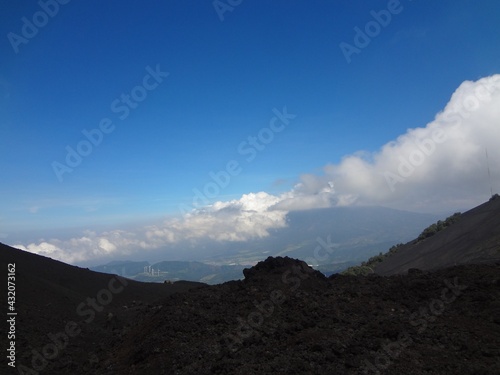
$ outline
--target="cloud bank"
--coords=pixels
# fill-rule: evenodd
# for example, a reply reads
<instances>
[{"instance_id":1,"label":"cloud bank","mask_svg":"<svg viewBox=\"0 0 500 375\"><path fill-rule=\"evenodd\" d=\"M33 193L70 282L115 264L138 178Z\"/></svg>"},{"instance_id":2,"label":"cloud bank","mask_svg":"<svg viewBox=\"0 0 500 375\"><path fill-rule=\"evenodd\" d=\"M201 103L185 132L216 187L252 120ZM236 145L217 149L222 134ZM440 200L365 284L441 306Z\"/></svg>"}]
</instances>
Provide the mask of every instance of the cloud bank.
<instances>
[{"instance_id":1,"label":"cloud bank","mask_svg":"<svg viewBox=\"0 0 500 375\"><path fill-rule=\"evenodd\" d=\"M80 237L67 240L52 239L26 245L19 244L15 247L70 263L76 263L107 258L120 255L125 257L134 253L164 248L178 251L179 246L202 244L206 241L231 242L240 242L269 236L271 230L286 227L287 213L291 211L354 205L382 205L394 208L427 212L446 211L473 206L486 200L490 192L486 161L486 149L488 153L491 172L491 182L494 192L499 192L500 182L500 74L474 81L466 81L455 91L446 107L426 126L407 130L404 134L382 146L377 152L358 152L346 156L337 164L325 165L322 175L303 174L293 189L280 195L273 195L263 192L245 194L240 199L216 202L206 207L194 210L182 218L168 218L164 222L141 228L134 232L119 230L100 233L87 231Z\"/></svg>"},{"instance_id":2,"label":"cloud bank","mask_svg":"<svg viewBox=\"0 0 500 375\"><path fill-rule=\"evenodd\" d=\"M338 164L324 167L326 177L334 181L335 193L341 201L343 196L357 204L378 204L410 210L446 210L458 206L470 206L481 202L488 198L490 187L487 170L486 149L489 156L493 188L498 190L500 183L500 172L498 165L500 158L500 81L500 74L474 81L466 81L457 89L442 112L438 113L433 121L424 127L411 129L393 141L386 144L378 152L367 155L348 155Z\"/></svg>"}]
</instances>

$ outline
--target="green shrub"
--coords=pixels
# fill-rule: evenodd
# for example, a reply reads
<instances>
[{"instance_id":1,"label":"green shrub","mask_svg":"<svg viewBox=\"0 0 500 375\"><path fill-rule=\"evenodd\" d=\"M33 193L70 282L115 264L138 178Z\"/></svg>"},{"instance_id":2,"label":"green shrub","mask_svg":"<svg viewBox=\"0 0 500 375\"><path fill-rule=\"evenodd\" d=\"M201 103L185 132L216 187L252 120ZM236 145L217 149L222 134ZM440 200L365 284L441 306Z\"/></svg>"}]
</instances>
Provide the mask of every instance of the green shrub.
<instances>
[{"instance_id":1,"label":"green shrub","mask_svg":"<svg viewBox=\"0 0 500 375\"><path fill-rule=\"evenodd\" d=\"M440 220L435 223L424 229L417 239L417 243L425 239L434 235L438 232L448 227L459 220L461 216L461 212L457 212L447 218L443 221Z\"/></svg>"},{"instance_id":2,"label":"green shrub","mask_svg":"<svg viewBox=\"0 0 500 375\"><path fill-rule=\"evenodd\" d=\"M380 263L386 258L392 255L398 251L399 247L404 245L401 243L391 247L385 254L381 252L377 255L370 258L366 261L362 262L360 266L353 266L349 268L342 272L342 274L347 275L367 275L372 274L375 266Z\"/></svg>"},{"instance_id":3,"label":"green shrub","mask_svg":"<svg viewBox=\"0 0 500 375\"><path fill-rule=\"evenodd\" d=\"M341 273L345 275L368 275L372 273L374 268L386 258L396 253L403 244L400 243L391 247L385 254L381 252L377 255L370 258L359 266L352 266ZM461 212L457 212L445 219L444 221L440 220L426 228L422 232L418 237L416 241L417 243L425 239L434 235L438 232L450 226L461 218Z\"/></svg>"}]
</instances>

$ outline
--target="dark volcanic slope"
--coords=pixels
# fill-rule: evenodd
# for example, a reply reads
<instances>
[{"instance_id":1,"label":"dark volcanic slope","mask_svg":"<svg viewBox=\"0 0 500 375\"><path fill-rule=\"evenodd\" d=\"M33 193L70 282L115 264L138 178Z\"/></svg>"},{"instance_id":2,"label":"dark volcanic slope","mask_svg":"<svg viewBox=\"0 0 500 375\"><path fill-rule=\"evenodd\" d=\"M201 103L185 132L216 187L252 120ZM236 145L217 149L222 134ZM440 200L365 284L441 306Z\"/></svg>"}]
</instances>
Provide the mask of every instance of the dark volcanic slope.
<instances>
[{"instance_id":1,"label":"dark volcanic slope","mask_svg":"<svg viewBox=\"0 0 500 375\"><path fill-rule=\"evenodd\" d=\"M2 313L7 313L7 264L15 263L16 306L16 338L17 364L32 368L33 350L41 353L45 347L53 342L48 335L65 332L67 322L75 322L81 332L69 340L67 346L58 351L58 355L52 360L36 362L40 365L40 374L51 374L68 373L75 370L82 371L77 373L88 373L90 364L99 360L102 350L113 336L113 329L117 328L124 329L128 323L134 321L142 308L154 304L156 300L163 298L176 292L181 292L205 284L184 282L180 282L172 284L142 283L77 267L0 244L0 263L4 287L1 301ZM5 330L6 324L2 324L1 348L8 348ZM0 374L8 374L9 368L5 365L6 357L2 355ZM88 302L88 298L94 299L95 306Z\"/></svg>"},{"instance_id":2,"label":"dark volcanic slope","mask_svg":"<svg viewBox=\"0 0 500 375\"><path fill-rule=\"evenodd\" d=\"M416 268L424 270L429 270L462 264L488 262L487 261L500 259L500 198L497 197L461 215L460 220L449 227L422 241L415 244L409 243L400 248L397 253L387 258L374 269L375 273L382 275L401 274L412 268Z\"/></svg>"},{"instance_id":3,"label":"dark volcanic slope","mask_svg":"<svg viewBox=\"0 0 500 375\"><path fill-rule=\"evenodd\" d=\"M7 367L5 354L0 362L0 374L101 374L307 374L467 374L500 375L500 263L458 266L429 273L415 270L406 275L357 277L337 275L327 278L301 261L285 258L270 258L245 271L245 279L214 286L193 283L155 284L140 283L90 271L0 245L0 266L6 271L8 262L16 264L16 369ZM4 323L1 333L3 348L8 348ZM7 311L6 298L2 298L2 310Z\"/></svg>"},{"instance_id":4,"label":"dark volcanic slope","mask_svg":"<svg viewBox=\"0 0 500 375\"><path fill-rule=\"evenodd\" d=\"M245 272L245 280L196 289L162 300L160 309L144 311L144 319L126 334L120 344L110 350L107 359L96 365L96 374L340 374L440 374L500 374L500 264L461 266L429 273L415 271L403 276L382 277L378 276L360 277L336 275L328 279L302 262L288 258L270 258Z\"/></svg>"}]
</instances>

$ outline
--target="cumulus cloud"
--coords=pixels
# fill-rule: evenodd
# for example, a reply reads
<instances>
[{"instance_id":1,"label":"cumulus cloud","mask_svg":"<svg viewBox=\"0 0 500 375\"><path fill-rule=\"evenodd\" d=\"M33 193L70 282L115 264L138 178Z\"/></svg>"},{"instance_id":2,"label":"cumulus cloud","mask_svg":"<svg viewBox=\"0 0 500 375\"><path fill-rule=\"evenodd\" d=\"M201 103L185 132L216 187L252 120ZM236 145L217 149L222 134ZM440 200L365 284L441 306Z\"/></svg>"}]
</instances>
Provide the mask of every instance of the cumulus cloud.
<instances>
[{"instance_id":1,"label":"cumulus cloud","mask_svg":"<svg viewBox=\"0 0 500 375\"><path fill-rule=\"evenodd\" d=\"M93 231L85 231L82 236L71 238L66 240L56 239L41 240L37 243L32 243L27 245L19 244L14 245L14 247L40 255L45 256L73 264L86 261L90 259L97 259L112 255L130 253L133 249L137 249L143 247L141 241L136 239L136 234L127 232L120 230L109 231L98 234Z\"/></svg>"},{"instance_id":2,"label":"cumulus cloud","mask_svg":"<svg viewBox=\"0 0 500 375\"><path fill-rule=\"evenodd\" d=\"M268 236L270 230L286 227L286 211L271 208L279 202L280 198L263 192L244 194L240 199L224 202L220 201L206 207L197 209L181 218L169 218L155 225L150 225L139 229L134 232L119 230L105 232L98 234L92 231L86 231L83 236L64 240L55 239L45 240L25 246L20 244L15 247L41 255L61 260L70 263L78 263L93 259L104 258L118 254L122 256L143 251L148 251L168 247L178 249L187 243L201 246L207 241L213 241L240 242Z\"/></svg>"},{"instance_id":3,"label":"cumulus cloud","mask_svg":"<svg viewBox=\"0 0 500 375\"><path fill-rule=\"evenodd\" d=\"M360 151L344 157L339 163L325 166L322 175L304 174L292 189L279 195L272 195L264 192L244 194L240 199L216 202L203 208L198 208L181 218L169 218L160 223L141 228L133 232L120 230L97 233L88 231L79 237L66 240L52 239L15 247L71 263L154 250L169 247L177 250L185 244L198 245L207 241L224 242L246 241L268 236L271 230L286 227L287 214L291 211L353 205L381 205L402 209L425 211L451 210L460 207L472 207L488 198L489 190L485 156L486 147L489 153L493 184L497 190L500 185L500 146L500 74L474 81L466 81L455 91L446 107L426 126L407 130L405 134L382 146L377 152L371 153Z\"/></svg>"},{"instance_id":4,"label":"cumulus cloud","mask_svg":"<svg viewBox=\"0 0 500 375\"><path fill-rule=\"evenodd\" d=\"M498 190L500 186L500 91L500 74L473 81L464 81L453 94L445 108L435 116L434 120L422 127L410 129L396 139L385 144L376 152L357 151L344 157L339 163L325 166L322 175L305 174L300 177L300 182L290 191L279 196L273 209L289 211L352 205L381 205L402 209L430 212L440 212L460 208L471 207L486 200L490 192L487 169L486 149L489 157L493 190Z\"/></svg>"},{"instance_id":5,"label":"cumulus cloud","mask_svg":"<svg viewBox=\"0 0 500 375\"><path fill-rule=\"evenodd\" d=\"M300 182L294 186L292 190L284 193L277 198L277 203L271 208L274 210L294 211L318 208L324 208L341 205L335 194L333 182L329 181L325 176L321 177L309 174L300 175Z\"/></svg>"},{"instance_id":6,"label":"cumulus cloud","mask_svg":"<svg viewBox=\"0 0 500 375\"><path fill-rule=\"evenodd\" d=\"M356 204L382 204L404 209L447 209L457 205L465 205L478 203L484 200L489 192L489 185L487 179L485 150L488 150L494 179L493 183L498 188L500 180L500 171L497 166L500 156L500 74L475 81L465 81L454 93L444 110L436 115L435 119L424 127L410 129L395 140L386 144L378 151L365 158L358 155L348 155L338 164L329 165L324 168L326 178L334 181L335 193L340 202L344 198Z\"/></svg>"},{"instance_id":7,"label":"cumulus cloud","mask_svg":"<svg viewBox=\"0 0 500 375\"><path fill-rule=\"evenodd\" d=\"M249 239L267 237L269 230L284 227L286 223L286 212L278 210L269 210L269 208L277 203L279 198L264 192L244 194L240 199L224 202L220 201L204 208L195 210L181 219L172 219L165 221L162 225L149 227L145 235L150 241L174 243L183 240L196 240L202 238L218 241L244 241Z\"/></svg>"}]
</instances>

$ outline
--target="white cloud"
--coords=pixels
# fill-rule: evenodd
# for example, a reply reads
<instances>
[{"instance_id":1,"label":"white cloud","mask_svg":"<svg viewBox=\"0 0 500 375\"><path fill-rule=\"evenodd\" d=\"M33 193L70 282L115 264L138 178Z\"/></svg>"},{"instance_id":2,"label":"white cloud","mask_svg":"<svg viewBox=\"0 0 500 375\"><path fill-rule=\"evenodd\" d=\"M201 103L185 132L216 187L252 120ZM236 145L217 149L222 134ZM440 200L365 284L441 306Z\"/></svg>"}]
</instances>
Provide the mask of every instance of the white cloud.
<instances>
[{"instance_id":1,"label":"white cloud","mask_svg":"<svg viewBox=\"0 0 500 375\"><path fill-rule=\"evenodd\" d=\"M128 234L122 231L110 232L104 232L99 235L91 231L85 231L83 236L62 240L58 239L42 240L38 243L32 243L25 246L21 244L13 245L14 247L40 255L70 263L76 263L95 258L103 257L120 251L120 254L125 253L131 243L127 241ZM123 233L117 237L116 233Z\"/></svg>"},{"instance_id":2,"label":"white cloud","mask_svg":"<svg viewBox=\"0 0 500 375\"><path fill-rule=\"evenodd\" d=\"M38 244L32 243L26 246L20 244L14 245L14 247L23 250L28 251L35 254L51 257L55 255L59 260L58 255L64 255L63 250L59 248L54 244L43 241Z\"/></svg>"},{"instance_id":3,"label":"white cloud","mask_svg":"<svg viewBox=\"0 0 500 375\"><path fill-rule=\"evenodd\" d=\"M92 259L96 260L119 254L123 255L169 247L177 249L187 242L192 244L201 246L207 241L245 241L268 236L271 229L282 228L286 226L286 216L288 212L270 208L279 202L280 198L263 192L243 195L240 199L224 202L216 202L212 205L196 210L183 218L170 218L161 223L141 228L133 232L118 230L105 232L98 234L92 231L86 231L83 236L64 240L55 239L45 240L27 245L15 245L15 247L45 256L71 263L78 263Z\"/></svg>"},{"instance_id":4,"label":"white cloud","mask_svg":"<svg viewBox=\"0 0 500 375\"><path fill-rule=\"evenodd\" d=\"M151 226L146 233L148 240L162 239L167 242L175 242L183 240L196 240L202 238L218 241L244 241L249 239L267 237L269 229L276 229L286 226L286 211L270 210L280 199L264 192L244 194L239 200L223 202L216 202L212 205L197 210L187 215L182 219L174 219L166 221L162 226Z\"/></svg>"},{"instance_id":5,"label":"white cloud","mask_svg":"<svg viewBox=\"0 0 500 375\"><path fill-rule=\"evenodd\" d=\"M83 236L66 240L40 240L39 244L19 245L15 247L71 263L129 254L169 247L173 250L188 244L201 246L207 241L245 241L268 236L270 230L286 227L286 216L289 211L352 205L383 205L401 209L428 211L451 210L460 207L472 207L488 198L489 188L486 169L485 147L489 153L493 182L497 192L500 185L500 95L500 74L474 82L466 81L456 91L445 108L425 127L410 129L395 140L384 145L375 153L359 152L344 157L340 163L325 166L323 175L304 174L292 190L276 196L263 192L246 194L236 200L216 202L209 206L195 210L182 218L170 218L161 223L141 228L133 232L120 230L98 233L87 231Z\"/></svg>"},{"instance_id":6,"label":"white cloud","mask_svg":"<svg viewBox=\"0 0 500 375\"><path fill-rule=\"evenodd\" d=\"M288 211L303 210L317 208L324 208L339 205L339 201L335 194L333 183L325 177L320 177L309 174L300 175L300 182L294 186L292 190L281 195L272 209Z\"/></svg>"},{"instance_id":7,"label":"white cloud","mask_svg":"<svg viewBox=\"0 0 500 375\"><path fill-rule=\"evenodd\" d=\"M345 196L350 202L354 196L356 204L381 204L403 209L436 210L446 210L458 205L472 205L484 201L490 191L487 179L485 149L488 148L494 186L500 187L500 172L498 165L500 156L500 74L474 82L466 81L456 90L447 106L426 127L410 129L403 135L385 145L367 158L357 155L346 156L339 164L328 165L324 169L325 177L316 177L321 181L326 178L333 181L337 199L342 201Z\"/></svg>"},{"instance_id":8,"label":"white cloud","mask_svg":"<svg viewBox=\"0 0 500 375\"><path fill-rule=\"evenodd\" d=\"M117 249L117 247L107 239L105 238L100 238L98 247L108 253L111 253Z\"/></svg>"}]
</instances>

